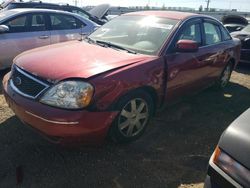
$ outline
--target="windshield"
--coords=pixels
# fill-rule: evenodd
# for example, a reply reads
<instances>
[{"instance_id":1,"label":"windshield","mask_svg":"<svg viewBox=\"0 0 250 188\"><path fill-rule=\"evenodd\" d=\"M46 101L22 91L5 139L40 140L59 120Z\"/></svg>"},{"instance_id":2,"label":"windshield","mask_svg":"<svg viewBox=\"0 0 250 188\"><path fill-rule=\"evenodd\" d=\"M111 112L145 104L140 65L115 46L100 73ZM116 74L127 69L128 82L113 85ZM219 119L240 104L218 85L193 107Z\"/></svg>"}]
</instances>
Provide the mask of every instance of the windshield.
<instances>
[{"instance_id":1,"label":"windshield","mask_svg":"<svg viewBox=\"0 0 250 188\"><path fill-rule=\"evenodd\" d=\"M161 18L153 16L120 16L107 23L92 34L91 34L89 38L95 41L102 41L111 43L134 51L138 53L152 55L156 55L162 46L164 42L169 35L171 31L174 27L177 24L178 20L169 19L165 18Z\"/></svg>"},{"instance_id":2,"label":"windshield","mask_svg":"<svg viewBox=\"0 0 250 188\"><path fill-rule=\"evenodd\" d=\"M0 11L0 22L1 22L5 19L17 13L18 12L14 10L16 9L12 10L6 10L4 9Z\"/></svg>"},{"instance_id":3,"label":"windshield","mask_svg":"<svg viewBox=\"0 0 250 188\"><path fill-rule=\"evenodd\" d=\"M243 31L250 32L250 25L246 26L246 27L241 30Z\"/></svg>"}]
</instances>

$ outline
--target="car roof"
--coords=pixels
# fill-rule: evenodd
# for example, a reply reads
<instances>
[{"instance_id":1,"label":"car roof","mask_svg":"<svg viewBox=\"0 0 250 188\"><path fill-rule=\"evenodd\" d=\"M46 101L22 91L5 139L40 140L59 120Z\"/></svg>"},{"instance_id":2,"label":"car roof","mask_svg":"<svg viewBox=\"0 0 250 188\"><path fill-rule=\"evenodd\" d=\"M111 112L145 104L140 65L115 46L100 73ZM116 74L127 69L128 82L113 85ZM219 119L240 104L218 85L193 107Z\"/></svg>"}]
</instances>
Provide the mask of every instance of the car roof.
<instances>
[{"instance_id":1,"label":"car roof","mask_svg":"<svg viewBox=\"0 0 250 188\"><path fill-rule=\"evenodd\" d=\"M5 21L5 20L14 16L17 15L24 13L30 13L41 12L56 13L60 13L69 15L73 15L79 17L76 14L64 11L59 10L45 9L29 8L16 8L18 9L13 9L7 10L0 12L0 22ZM85 20L87 19L84 18L80 18Z\"/></svg>"},{"instance_id":2,"label":"car roof","mask_svg":"<svg viewBox=\"0 0 250 188\"><path fill-rule=\"evenodd\" d=\"M0 13L0 21L4 20L5 19L15 15L19 13L20 11L21 13L21 11L14 9L12 10L2 10Z\"/></svg>"},{"instance_id":3,"label":"car roof","mask_svg":"<svg viewBox=\"0 0 250 188\"><path fill-rule=\"evenodd\" d=\"M155 16L167 18L172 19L183 20L190 17L195 16L202 16L203 18L203 15L201 15L193 13L186 12L170 11L139 11L137 12L133 12L125 14L126 15L132 15L149 16Z\"/></svg>"},{"instance_id":4,"label":"car roof","mask_svg":"<svg viewBox=\"0 0 250 188\"><path fill-rule=\"evenodd\" d=\"M38 9L44 9L64 11L72 13L70 10L74 9L81 10L81 12L85 12L83 13L89 16L89 17L93 17L95 15L90 14L89 12L85 10L80 7L75 6L67 4L65 4L45 3L40 1L38 2L13 2L8 5L18 5L15 7L16 6L12 7L6 9L8 10L13 9L18 9L22 8L31 9L35 8Z\"/></svg>"},{"instance_id":5,"label":"car roof","mask_svg":"<svg viewBox=\"0 0 250 188\"><path fill-rule=\"evenodd\" d=\"M23 13L29 13L42 12L57 13L61 13L71 15L75 15L75 14L68 12L59 10L45 9L29 8L16 8L18 9L13 9L7 10L0 12L0 21L2 20L10 17L16 15Z\"/></svg>"},{"instance_id":6,"label":"car roof","mask_svg":"<svg viewBox=\"0 0 250 188\"><path fill-rule=\"evenodd\" d=\"M13 12L13 14L18 13L25 12L23 13L36 12L56 12L60 13L73 14L71 13L66 11L56 10L51 9L39 8L18 8L14 9L6 10L7 11Z\"/></svg>"},{"instance_id":7,"label":"car roof","mask_svg":"<svg viewBox=\"0 0 250 188\"><path fill-rule=\"evenodd\" d=\"M24 5L28 4L35 5L39 5L37 4L43 5L58 6L63 6L74 7L74 6L67 4L59 4L53 3L43 2L37 1L39 2L13 2L9 4L16 4L20 5L20 4Z\"/></svg>"},{"instance_id":8,"label":"car roof","mask_svg":"<svg viewBox=\"0 0 250 188\"><path fill-rule=\"evenodd\" d=\"M26 8L18 8L16 9L12 9L0 12L0 22L3 22L16 15L18 15L24 13L34 13L38 12L51 13L60 13L62 14L74 16L83 21L86 23L92 24L93 25L97 25L96 23L84 17L77 15L77 14L65 11L57 10L48 9Z\"/></svg>"}]
</instances>

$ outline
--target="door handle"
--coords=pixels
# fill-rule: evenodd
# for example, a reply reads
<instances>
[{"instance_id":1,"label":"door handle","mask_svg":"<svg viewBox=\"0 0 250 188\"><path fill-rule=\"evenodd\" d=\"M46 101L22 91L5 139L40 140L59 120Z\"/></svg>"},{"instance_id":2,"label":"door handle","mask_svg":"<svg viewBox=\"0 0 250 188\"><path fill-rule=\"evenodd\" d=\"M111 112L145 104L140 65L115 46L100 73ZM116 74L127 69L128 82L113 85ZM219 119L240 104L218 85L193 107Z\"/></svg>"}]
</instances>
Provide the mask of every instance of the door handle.
<instances>
[{"instance_id":1,"label":"door handle","mask_svg":"<svg viewBox=\"0 0 250 188\"><path fill-rule=\"evenodd\" d=\"M43 35L38 37L41 39L46 39L50 37L47 35Z\"/></svg>"}]
</instances>

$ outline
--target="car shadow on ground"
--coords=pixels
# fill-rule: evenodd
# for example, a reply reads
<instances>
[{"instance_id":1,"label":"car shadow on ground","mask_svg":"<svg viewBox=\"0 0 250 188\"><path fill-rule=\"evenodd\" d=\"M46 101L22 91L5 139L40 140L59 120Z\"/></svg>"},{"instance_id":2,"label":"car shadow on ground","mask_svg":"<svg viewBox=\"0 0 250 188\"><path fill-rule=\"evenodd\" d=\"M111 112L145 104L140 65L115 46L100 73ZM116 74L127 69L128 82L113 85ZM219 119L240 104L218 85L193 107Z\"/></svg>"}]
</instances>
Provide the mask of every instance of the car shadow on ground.
<instances>
[{"instance_id":1,"label":"car shadow on ground","mask_svg":"<svg viewBox=\"0 0 250 188\"><path fill-rule=\"evenodd\" d=\"M144 136L137 141L127 145L118 145L111 143L106 143L101 146L95 147L81 147L72 149L60 147L49 143L35 133L26 128L14 115L0 124L0 187L16 187L16 174L21 180L21 187L106 187L110 188L115 187L119 188L122 187L177 187L183 184L204 182L208 160L216 145L223 130L237 117L249 107L250 101L250 90L242 86L232 82L229 87L223 92L210 88L195 96L189 97L178 103L157 114L150 124Z\"/></svg>"}]
</instances>

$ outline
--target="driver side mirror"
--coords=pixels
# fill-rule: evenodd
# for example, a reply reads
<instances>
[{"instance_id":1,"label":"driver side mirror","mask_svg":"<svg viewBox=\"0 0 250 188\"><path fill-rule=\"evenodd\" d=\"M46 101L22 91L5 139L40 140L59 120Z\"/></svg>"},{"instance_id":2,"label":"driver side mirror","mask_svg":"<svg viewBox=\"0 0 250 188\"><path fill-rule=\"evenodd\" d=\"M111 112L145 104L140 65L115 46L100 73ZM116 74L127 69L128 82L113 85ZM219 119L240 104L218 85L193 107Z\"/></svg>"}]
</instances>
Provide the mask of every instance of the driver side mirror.
<instances>
[{"instance_id":1,"label":"driver side mirror","mask_svg":"<svg viewBox=\"0 0 250 188\"><path fill-rule=\"evenodd\" d=\"M179 40L176 45L176 51L179 52L197 52L199 47L198 48L198 43L196 41L190 40Z\"/></svg>"},{"instance_id":2,"label":"driver side mirror","mask_svg":"<svg viewBox=\"0 0 250 188\"><path fill-rule=\"evenodd\" d=\"M9 27L5 25L0 25L0 33L4 33L9 31Z\"/></svg>"}]
</instances>

